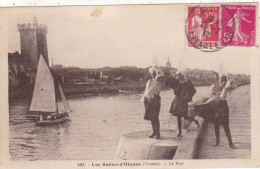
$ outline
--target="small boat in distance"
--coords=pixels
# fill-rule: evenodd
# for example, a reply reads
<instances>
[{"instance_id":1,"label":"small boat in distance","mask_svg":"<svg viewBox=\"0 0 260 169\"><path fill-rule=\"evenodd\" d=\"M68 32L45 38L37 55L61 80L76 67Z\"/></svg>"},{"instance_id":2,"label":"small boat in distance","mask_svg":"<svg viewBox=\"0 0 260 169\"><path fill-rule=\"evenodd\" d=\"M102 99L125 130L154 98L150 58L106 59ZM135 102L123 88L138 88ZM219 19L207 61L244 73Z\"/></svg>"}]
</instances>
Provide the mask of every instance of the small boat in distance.
<instances>
[{"instance_id":1,"label":"small boat in distance","mask_svg":"<svg viewBox=\"0 0 260 169\"><path fill-rule=\"evenodd\" d=\"M72 111L69 105L61 87L61 86L58 81L54 79L52 74L50 70L43 57L41 55L39 59L38 67L35 84L34 87L33 95L29 111L33 113L33 112L39 114L38 119L37 117L36 125L41 125L54 124L66 121L69 117L68 113ZM62 100L62 106L59 107L57 103L57 96L60 95Z\"/></svg>"}]
</instances>

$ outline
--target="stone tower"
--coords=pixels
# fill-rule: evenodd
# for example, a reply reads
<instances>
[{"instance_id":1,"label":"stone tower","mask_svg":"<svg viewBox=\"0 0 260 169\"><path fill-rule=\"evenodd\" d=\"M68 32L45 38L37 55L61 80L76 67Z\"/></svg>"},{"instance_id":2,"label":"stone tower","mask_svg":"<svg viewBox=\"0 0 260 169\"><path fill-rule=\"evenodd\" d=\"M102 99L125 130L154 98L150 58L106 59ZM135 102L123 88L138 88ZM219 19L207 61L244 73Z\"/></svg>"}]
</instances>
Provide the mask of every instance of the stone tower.
<instances>
[{"instance_id":1,"label":"stone tower","mask_svg":"<svg viewBox=\"0 0 260 169\"><path fill-rule=\"evenodd\" d=\"M34 70L36 70L38 65L38 61L41 54L49 66L48 54L47 45L47 40L46 36L47 32L47 28L45 25L39 24L38 23L36 16L34 16L33 20L33 24L18 24L17 26L20 33L21 55L22 54L25 58L25 63L26 65Z\"/></svg>"},{"instance_id":2,"label":"stone tower","mask_svg":"<svg viewBox=\"0 0 260 169\"><path fill-rule=\"evenodd\" d=\"M166 67L171 68L171 64L168 56L168 59L166 63Z\"/></svg>"}]
</instances>

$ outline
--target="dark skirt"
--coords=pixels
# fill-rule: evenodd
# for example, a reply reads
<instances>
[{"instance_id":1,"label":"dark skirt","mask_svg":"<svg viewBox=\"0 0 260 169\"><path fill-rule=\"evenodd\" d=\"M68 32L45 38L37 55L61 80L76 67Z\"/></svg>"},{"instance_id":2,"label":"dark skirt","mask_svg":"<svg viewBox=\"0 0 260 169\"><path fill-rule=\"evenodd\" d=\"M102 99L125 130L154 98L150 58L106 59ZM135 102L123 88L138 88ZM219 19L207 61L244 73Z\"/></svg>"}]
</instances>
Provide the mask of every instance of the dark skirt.
<instances>
[{"instance_id":1,"label":"dark skirt","mask_svg":"<svg viewBox=\"0 0 260 169\"><path fill-rule=\"evenodd\" d=\"M214 124L219 125L228 124L229 122L229 108L226 100L222 100L216 99L206 104L196 105L195 104L194 110L196 115L201 117L205 119L207 121Z\"/></svg>"},{"instance_id":2,"label":"dark skirt","mask_svg":"<svg viewBox=\"0 0 260 169\"><path fill-rule=\"evenodd\" d=\"M170 112L173 116L184 117L186 117L188 114L188 101L184 99L177 96L175 96L174 100L173 100L171 105Z\"/></svg>"},{"instance_id":3,"label":"dark skirt","mask_svg":"<svg viewBox=\"0 0 260 169\"><path fill-rule=\"evenodd\" d=\"M156 95L153 99L149 99L145 98L145 112L144 119L147 120L151 120L155 119L159 117L159 115L161 104L161 99L159 95Z\"/></svg>"}]
</instances>

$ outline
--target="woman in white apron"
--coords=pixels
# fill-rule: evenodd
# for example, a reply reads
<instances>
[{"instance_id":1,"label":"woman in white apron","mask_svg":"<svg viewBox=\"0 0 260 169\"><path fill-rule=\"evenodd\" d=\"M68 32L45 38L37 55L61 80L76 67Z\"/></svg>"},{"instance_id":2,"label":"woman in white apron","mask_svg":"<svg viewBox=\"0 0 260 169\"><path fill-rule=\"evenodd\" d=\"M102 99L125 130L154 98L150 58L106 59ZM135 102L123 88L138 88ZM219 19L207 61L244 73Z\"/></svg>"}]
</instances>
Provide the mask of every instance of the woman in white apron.
<instances>
[{"instance_id":1,"label":"woman in white apron","mask_svg":"<svg viewBox=\"0 0 260 169\"><path fill-rule=\"evenodd\" d=\"M146 88L143 96L141 100L143 103L144 101L145 111L144 119L149 121L150 119L153 131L153 133L148 137L150 138L154 138L155 136L157 140L158 139L160 138L160 128L159 115L160 111L161 103L160 93L164 83L164 75L163 71L157 68L153 67L149 69L149 73L150 72L152 78L146 82Z\"/></svg>"}]
</instances>

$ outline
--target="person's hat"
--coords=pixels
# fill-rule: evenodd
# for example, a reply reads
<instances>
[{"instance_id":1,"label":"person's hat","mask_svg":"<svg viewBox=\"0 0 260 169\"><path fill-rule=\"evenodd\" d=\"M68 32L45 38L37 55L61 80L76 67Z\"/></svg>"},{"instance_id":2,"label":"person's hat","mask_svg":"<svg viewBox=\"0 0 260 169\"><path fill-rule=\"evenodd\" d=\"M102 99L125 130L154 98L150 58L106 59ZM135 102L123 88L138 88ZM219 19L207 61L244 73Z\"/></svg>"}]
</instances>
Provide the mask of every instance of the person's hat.
<instances>
[{"instance_id":1,"label":"person's hat","mask_svg":"<svg viewBox=\"0 0 260 169\"><path fill-rule=\"evenodd\" d=\"M226 72L225 69L223 62L222 61L219 65L219 69L218 74L220 79L223 75L224 77Z\"/></svg>"},{"instance_id":2,"label":"person's hat","mask_svg":"<svg viewBox=\"0 0 260 169\"><path fill-rule=\"evenodd\" d=\"M160 69L155 69L156 73L156 75L155 80L156 80L160 77L164 77L165 76L164 72Z\"/></svg>"},{"instance_id":3,"label":"person's hat","mask_svg":"<svg viewBox=\"0 0 260 169\"><path fill-rule=\"evenodd\" d=\"M149 68L148 70L151 75L153 75L154 71L155 73L155 68L153 67Z\"/></svg>"},{"instance_id":4,"label":"person's hat","mask_svg":"<svg viewBox=\"0 0 260 169\"><path fill-rule=\"evenodd\" d=\"M163 71L159 69L155 69L157 75L156 76L158 77L165 76Z\"/></svg>"},{"instance_id":5,"label":"person's hat","mask_svg":"<svg viewBox=\"0 0 260 169\"><path fill-rule=\"evenodd\" d=\"M187 73L186 67L182 64L180 64L177 71L176 70L176 74L179 74L186 75Z\"/></svg>"},{"instance_id":6,"label":"person's hat","mask_svg":"<svg viewBox=\"0 0 260 169\"><path fill-rule=\"evenodd\" d=\"M227 76L223 73L221 74L219 74L219 78L222 79L220 78L225 78Z\"/></svg>"}]
</instances>

